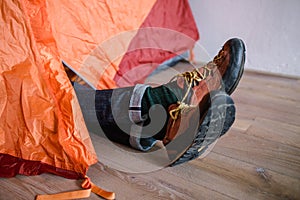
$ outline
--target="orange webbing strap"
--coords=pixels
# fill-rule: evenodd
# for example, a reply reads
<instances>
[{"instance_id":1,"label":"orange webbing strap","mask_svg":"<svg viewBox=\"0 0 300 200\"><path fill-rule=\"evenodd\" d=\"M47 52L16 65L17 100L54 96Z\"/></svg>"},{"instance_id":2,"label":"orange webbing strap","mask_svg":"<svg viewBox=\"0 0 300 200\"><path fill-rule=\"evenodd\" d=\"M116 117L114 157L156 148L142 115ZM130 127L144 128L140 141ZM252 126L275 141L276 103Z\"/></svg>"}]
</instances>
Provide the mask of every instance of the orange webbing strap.
<instances>
[{"instance_id":1,"label":"orange webbing strap","mask_svg":"<svg viewBox=\"0 0 300 200\"><path fill-rule=\"evenodd\" d=\"M86 198L90 197L91 189L87 189L83 190L79 190L70 192L59 193L57 194L43 195L37 195L36 200L56 200L69 199L73 199Z\"/></svg>"},{"instance_id":2,"label":"orange webbing strap","mask_svg":"<svg viewBox=\"0 0 300 200\"><path fill-rule=\"evenodd\" d=\"M87 176L86 178L82 184L82 188L89 189L91 189L92 192L108 200L112 200L115 199L115 193L113 192L106 191L100 188L91 182L89 178Z\"/></svg>"},{"instance_id":3,"label":"orange webbing strap","mask_svg":"<svg viewBox=\"0 0 300 200\"><path fill-rule=\"evenodd\" d=\"M112 200L115 199L115 193L106 191L93 184L87 176L81 185L84 190L80 190L55 194L45 195L38 195L36 196L36 200L54 200L71 199L75 199L86 198L90 197L91 192L92 192L108 200Z\"/></svg>"}]
</instances>

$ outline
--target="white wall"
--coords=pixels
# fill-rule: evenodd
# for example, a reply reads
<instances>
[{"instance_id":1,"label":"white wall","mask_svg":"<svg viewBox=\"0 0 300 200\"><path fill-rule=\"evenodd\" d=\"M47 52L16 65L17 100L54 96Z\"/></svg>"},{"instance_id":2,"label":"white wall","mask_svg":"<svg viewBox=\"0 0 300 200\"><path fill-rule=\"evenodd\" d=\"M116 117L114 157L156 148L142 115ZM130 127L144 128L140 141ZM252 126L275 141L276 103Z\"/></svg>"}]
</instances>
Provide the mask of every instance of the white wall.
<instances>
[{"instance_id":1,"label":"white wall","mask_svg":"<svg viewBox=\"0 0 300 200\"><path fill-rule=\"evenodd\" d=\"M255 70L294 76L300 76L300 0L189 0L200 34L200 40L195 50L196 56L196 61L206 61L208 54L211 58L218 52L224 42L231 37L238 37L244 40L247 48L247 52L246 69L253 69ZM203 53L203 49L207 50L207 54Z\"/></svg>"}]
</instances>

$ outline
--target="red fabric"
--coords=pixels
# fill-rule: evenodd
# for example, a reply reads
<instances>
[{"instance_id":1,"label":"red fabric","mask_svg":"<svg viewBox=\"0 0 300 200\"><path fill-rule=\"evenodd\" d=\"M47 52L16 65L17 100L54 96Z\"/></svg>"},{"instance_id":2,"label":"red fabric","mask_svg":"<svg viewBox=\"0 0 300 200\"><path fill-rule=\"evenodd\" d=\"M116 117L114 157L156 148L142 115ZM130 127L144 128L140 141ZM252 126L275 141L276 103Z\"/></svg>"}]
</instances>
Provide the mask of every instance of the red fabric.
<instances>
[{"instance_id":1,"label":"red fabric","mask_svg":"<svg viewBox=\"0 0 300 200\"><path fill-rule=\"evenodd\" d=\"M199 39L199 35L197 29L189 4L187 0L166 0L162 1L157 1L154 5L151 11L141 26L138 32L131 42L127 51L119 65L119 69L114 79L119 87L130 86L139 83L143 83L149 74L162 62L176 55L178 55L192 48L195 42Z\"/></svg>"},{"instance_id":2,"label":"red fabric","mask_svg":"<svg viewBox=\"0 0 300 200\"><path fill-rule=\"evenodd\" d=\"M52 173L66 178L75 179L80 179L85 177L86 172L83 174L75 172L76 171L67 170L50 165L43 163L39 161L26 160L21 158L12 156L7 154L0 154L0 177L5 177L7 178L16 176L17 174L28 175L38 175L46 172L48 173Z\"/></svg>"}]
</instances>

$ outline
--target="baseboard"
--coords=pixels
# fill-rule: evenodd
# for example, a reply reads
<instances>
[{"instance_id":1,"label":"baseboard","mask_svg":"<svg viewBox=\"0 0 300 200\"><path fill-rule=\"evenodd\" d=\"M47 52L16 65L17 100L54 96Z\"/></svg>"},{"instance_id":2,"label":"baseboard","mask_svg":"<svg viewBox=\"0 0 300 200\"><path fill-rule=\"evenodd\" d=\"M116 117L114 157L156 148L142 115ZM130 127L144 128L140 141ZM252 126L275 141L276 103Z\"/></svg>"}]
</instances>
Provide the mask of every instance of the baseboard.
<instances>
[{"instance_id":1,"label":"baseboard","mask_svg":"<svg viewBox=\"0 0 300 200\"><path fill-rule=\"evenodd\" d=\"M272 72L261 71L259 70L249 69L245 69L245 73L250 74L255 74L264 75L276 77L288 78L291 79L300 80L300 76L289 75L276 73Z\"/></svg>"}]
</instances>

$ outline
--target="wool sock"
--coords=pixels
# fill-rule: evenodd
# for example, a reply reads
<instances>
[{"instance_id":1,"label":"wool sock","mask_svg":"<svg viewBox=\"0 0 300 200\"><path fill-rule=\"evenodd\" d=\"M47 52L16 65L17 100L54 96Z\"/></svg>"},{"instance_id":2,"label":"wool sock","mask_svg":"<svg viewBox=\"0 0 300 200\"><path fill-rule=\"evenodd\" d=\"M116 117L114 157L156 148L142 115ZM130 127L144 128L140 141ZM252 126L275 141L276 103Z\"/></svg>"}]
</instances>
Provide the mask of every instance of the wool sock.
<instances>
[{"instance_id":1,"label":"wool sock","mask_svg":"<svg viewBox=\"0 0 300 200\"><path fill-rule=\"evenodd\" d=\"M144 127L150 124L151 123L151 119L149 116L149 111L151 107L157 104L161 105L164 109L166 113L165 117L167 118L161 119L165 121L164 125L160 131L156 133L155 133L153 137L158 140L159 140L163 139L166 133L167 124L169 117L168 111L168 107L172 104L177 103L178 100L182 98L182 89L178 87L177 83L175 82L171 82L157 87L151 88L153 87L148 87L145 92L142 99L142 109L141 113L144 119L145 118L146 119L144 123ZM154 113L154 117L162 117L158 115L160 114L155 115ZM155 114L155 110L154 108L154 112Z\"/></svg>"}]
</instances>

